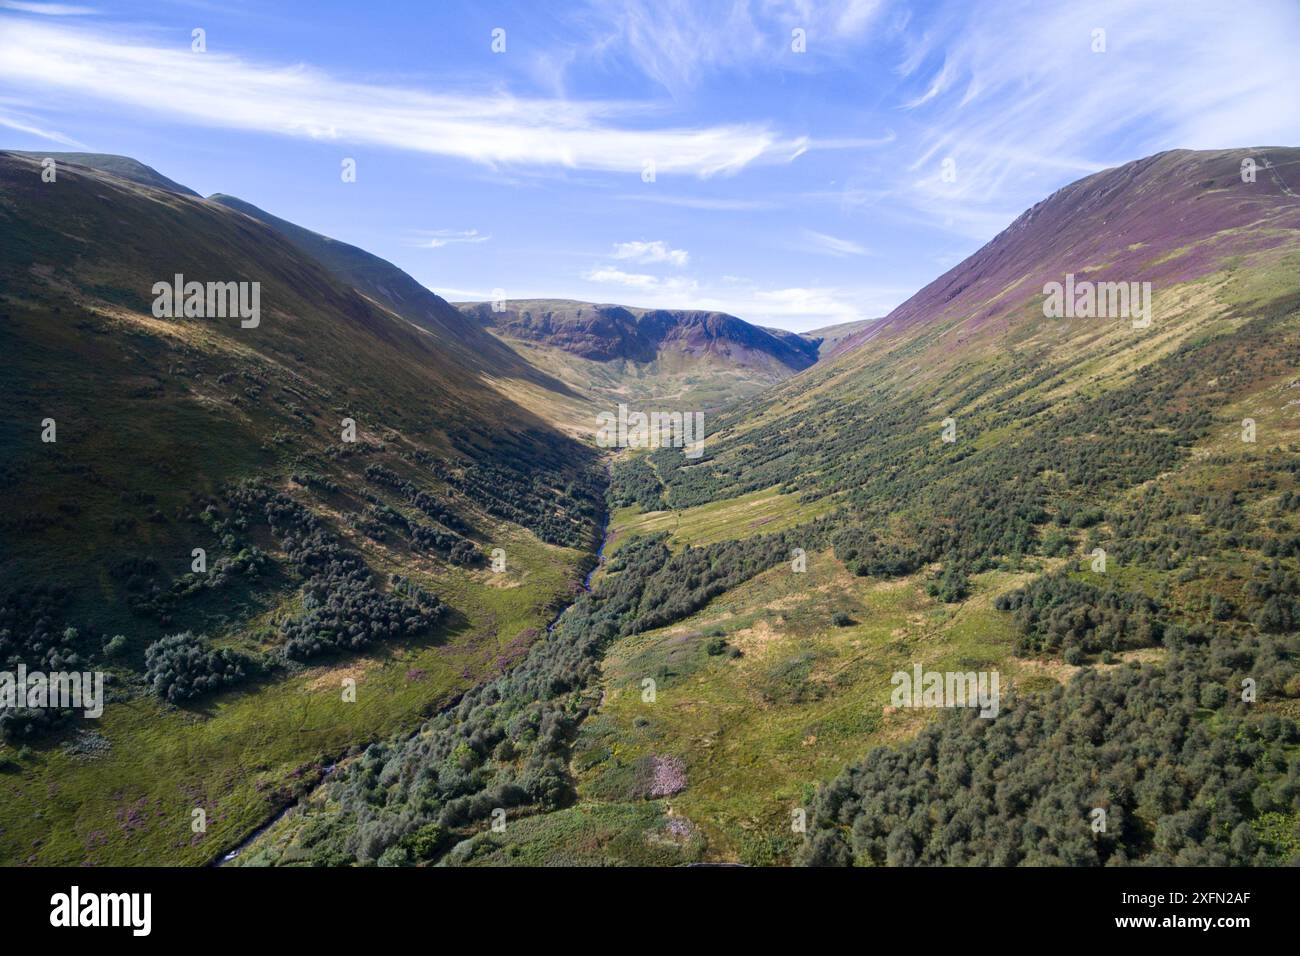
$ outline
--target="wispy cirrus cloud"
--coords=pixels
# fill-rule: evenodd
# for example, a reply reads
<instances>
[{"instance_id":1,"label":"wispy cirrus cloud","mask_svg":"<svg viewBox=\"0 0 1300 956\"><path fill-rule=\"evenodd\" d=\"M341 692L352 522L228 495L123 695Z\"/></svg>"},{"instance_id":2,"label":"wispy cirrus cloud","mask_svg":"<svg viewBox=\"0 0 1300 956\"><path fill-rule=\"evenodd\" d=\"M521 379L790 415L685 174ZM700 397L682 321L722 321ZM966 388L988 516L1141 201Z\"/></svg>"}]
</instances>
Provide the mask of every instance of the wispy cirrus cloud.
<instances>
[{"instance_id":1,"label":"wispy cirrus cloud","mask_svg":"<svg viewBox=\"0 0 1300 956\"><path fill-rule=\"evenodd\" d=\"M410 88L348 82L307 66L259 63L226 54L144 44L115 34L10 19L0 33L0 81L37 92L44 107L57 108L57 96L102 102L199 126L245 130L435 154L491 165L547 165L608 172L639 173L652 161L658 175L677 173L704 177L735 172L751 164L789 161L808 148L807 137L785 138L762 123L724 124L690 128L647 127L647 107L638 103L514 97L506 94L434 94Z\"/></svg>"},{"instance_id":2,"label":"wispy cirrus cloud","mask_svg":"<svg viewBox=\"0 0 1300 956\"><path fill-rule=\"evenodd\" d=\"M55 3L33 2L23 2L23 0L0 0L0 8L23 13L60 17L67 16L82 16L93 15L99 12L95 8L83 6Z\"/></svg>"},{"instance_id":3,"label":"wispy cirrus cloud","mask_svg":"<svg viewBox=\"0 0 1300 956\"><path fill-rule=\"evenodd\" d=\"M864 256L870 254L870 250L858 242L805 228L802 232L803 242L798 247L805 250L838 257L853 256Z\"/></svg>"},{"instance_id":4,"label":"wispy cirrus cloud","mask_svg":"<svg viewBox=\"0 0 1300 956\"><path fill-rule=\"evenodd\" d=\"M862 37L885 6L885 0L796 0L787 3L774 0L717 0L707 3L691 0L600 0L588 4L578 16L593 38L589 44L595 55L631 64L675 96L681 96L710 72L758 68L815 69ZM818 51L821 57L792 56L792 31L801 29L805 44Z\"/></svg>"},{"instance_id":5,"label":"wispy cirrus cloud","mask_svg":"<svg viewBox=\"0 0 1300 956\"><path fill-rule=\"evenodd\" d=\"M476 244L488 241L492 238L490 234L482 234L477 229L461 230L447 230L418 230L413 233L413 239L407 244L421 248L440 248L453 244Z\"/></svg>"},{"instance_id":6,"label":"wispy cirrus cloud","mask_svg":"<svg viewBox=\"0 0 1300 956\"><path fill-rule=\"evenodd\" d=\"M77 149L87 149L85 144L61 132L44 128L20 114L14 114L0 109L0 126L31 135Z\"/></svg>"}]
</instances>

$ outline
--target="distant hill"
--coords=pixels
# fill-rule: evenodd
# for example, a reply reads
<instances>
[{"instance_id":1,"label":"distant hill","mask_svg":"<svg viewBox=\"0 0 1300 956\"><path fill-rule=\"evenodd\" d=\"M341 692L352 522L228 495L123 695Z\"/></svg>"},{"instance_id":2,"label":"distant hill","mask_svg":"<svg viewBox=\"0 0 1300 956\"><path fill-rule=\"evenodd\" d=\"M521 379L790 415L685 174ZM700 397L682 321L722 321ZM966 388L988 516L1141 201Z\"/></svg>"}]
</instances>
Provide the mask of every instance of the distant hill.
<instances>
[{"instance_id":1,"label":"distant hill","mask_svg":"<svg viewBox=\"0 0 1300 956\"><path fill-rule=\"evenodd\" d=\"M508 300L499 312L489 303L456 303L460 309L557 377L599 395L660 401L675 405L714 408L755 392L811 366L817 359L816 345L795 334L761 328L724 312L652 309L564 300Z\"/></svg>"},{"instance_id":2,"label":"distant hill","mask_svg":"<svg viewBox=\"0 0 1300 956\"><path fill-rule=\"evenodd\" d=\"M864 319L825 327L798 334L807 341L813 343L817 346L819 358L828 356L840 343L878 320L879 319Z\"/></svg>"}]
</instances>

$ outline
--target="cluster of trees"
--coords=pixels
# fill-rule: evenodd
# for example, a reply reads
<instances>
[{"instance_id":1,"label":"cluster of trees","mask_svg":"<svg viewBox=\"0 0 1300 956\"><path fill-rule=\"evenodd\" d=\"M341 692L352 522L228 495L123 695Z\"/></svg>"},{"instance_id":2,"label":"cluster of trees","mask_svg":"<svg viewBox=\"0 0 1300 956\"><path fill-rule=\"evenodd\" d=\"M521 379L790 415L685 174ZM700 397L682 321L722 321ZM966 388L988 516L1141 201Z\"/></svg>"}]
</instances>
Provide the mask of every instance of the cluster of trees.
<instances>
[{"instance_id":1,"label":"cluster of trees","mask_svg":"<svg viewBox=\"0 0 1300 956\"><path fill-rule=\"evenodd\" d=\"M239 682L259 668L252 659L226 648L212 648L201 638L188 631L161 638L146 649L146 679L156 695L172 703L179 703Z\"/></svg>"},{"instance_id":2,"label":"cluster of trees","mask_svg":"<svg viewBox=\"0 0 1300 956\"><path fill-rule=\"evenodd\" d=\"M369 464L365 470L365 477L373 483L384 485L401 493L406 500L428 517L455 531L465 534L473 533L473 529L452 510L441 503L430 491L420 489L413 483L402 478L390 469L378 464Z\"/></svg>"},{"instance_id":3,"label":"cluster of trees","mask_svg":"<svg viewBox=\"0 0 1300 956\"><path fill-rule=\"evenodd\" d=\"M993 721L966 710L947 711L915 739L895 749L880 747L819 790L808 812L808 829L798 860L808 865L1221 865L1300 864L1295 847L1278 835L1300 810L1300 738L1294 721L1259 703L1242 702L1242 680L1255 679L1260 701L1277 701L1287 692L1300 642L1295 634L1241 639L1224 633L1172 631L1166 642L1171 651L1165 664L1084 670L1046 695L1014 698Z\"/></svg>"},{"instance_id":4,"label":"cluster of trees","mask_svg":"<svg viewBox=\"0 0 1300 956\"><path fill-rule=\"evenodd\" d=\"M31 671L51 672L84 670L90 661L81 651L78 630L61 624L61 610L66 598L66 589L52 585L41 585L5 596L0 602L0 669L14 673L21 662ZM17 702L18 706L0 709L0 737L13 742L29 741L61 725L71 716L71 712L52 708L30 709Z\"/></svg>"},{"instance_id":5,"label":"cluster of trees","mask_svg":"<svg viewBox=\"0 0 1300 956\"><path fill-rule=\"evenodd\" d=\"M552 437L529 431L516 439L500 435L490 456L481 455L477 461L454 467L423 451L412 452L409 459L429 469L440 480L460 492L495 517L526 527L545 542L575 548L591 548L598 532L606 480L594 449L568 442L557 446Z\"/></svg>"},{"instance_id":6,"label":"cluster of trees","mask_svg":"<svg viewBox=\"0 0 1300 956\"><path fill-rule=\"evenodd\" d=\"M611 482L607 496L611 508L637 505L643 513L664 509L663 487L654 470L644 456L637 456L626 460L616 460L611 471Z\"/></svg>"},{"instance_id":7,"label":"cluster of trees","mask_svg":"<svg viewBox=\"0 0 1300 956\"><path fill-rule=\"evenodd\" d=\"M302 613L281 622L280 631L283 641L281 652L286 659L302 661L334 650L357 650L377 641L425 632L444 617L448 608L435 596L400 578L393 581L402 585L385 592L376 587L373 574L359 554L344 548L312 512L286 495L249 483L230 489L226 499L233 512L230 521L243 529L261 521L268 523L295 570L305 579Z\"/></svg>"},{"instance_id":8,"label":"cluster of trees","mask_svg":"<svg viewBox=\"0 0 1300 956\"><path fill-rule=\"evenodd\" d=\"M412 550L435 553L453 563L471 567L485 564L485 559L481 551L468 539L445 529L411 520L407 516L388 505L380 503L370 505L364 515L346 518L374 540L385 540L387 527L396 527L406 533Z\"/></svg>"},{"instance_id":9,"label":"cluster of trees","mask_svg":"<svg viewBox=\"0 0 1300 956\"><path fill-rule=\"evenodd\" d=\"M0 602L0 662L5 670L14 670L20 662L30 670L40 670L45 672L82 670L90 661L79 649L78 630L62 625L62 611L67 599L67 589L60 585L38 585L5 595Z\"/></svg>"},{"instance_id":10,"label":"cluster of trees","mask_svg":"<svg viewBox=\"0 0 1300 956\"><path fill-rule=\"evenodd\" d=\"M1300 631L1300 575L1283 567L1279 561L1275 560L1268 564L1257 567L1255 576L1247 586L1247 594L1253 599L1255 606L1250 621L1262 631L1270 633L1295 633Z\"/></svg>"},{"instance_id":11,"label":"cluster of trees","mask_svg":"<svg viewBox=\"0 0 1300 956\"><path fill-rule=\"evenodd\" d=\"M1017 651L1022 654L1040 653L1063 654L1069 663L1080 663L1082 655L1157 645L1164 634L1157 603L1145 595L1108 586L1105 590L1066 574L1055 574L1038 578L1025 587L1001 596L994 603L997 610L1014 612L1019 636Z\"/></svg>"}]
</instances>

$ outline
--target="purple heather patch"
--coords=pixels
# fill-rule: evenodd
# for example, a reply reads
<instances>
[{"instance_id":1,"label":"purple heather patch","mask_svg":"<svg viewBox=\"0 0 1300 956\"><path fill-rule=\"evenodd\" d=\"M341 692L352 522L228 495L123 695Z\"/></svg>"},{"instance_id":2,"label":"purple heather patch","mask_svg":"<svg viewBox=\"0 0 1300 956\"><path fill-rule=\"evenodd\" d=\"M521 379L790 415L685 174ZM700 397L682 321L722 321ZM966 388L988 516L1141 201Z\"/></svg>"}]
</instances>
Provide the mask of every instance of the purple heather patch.
<instances>
[{"instance_id":1,"label":"purple heather patch","mask_svg":"<svg viewBox=\"0 0 1300 956\"><path fill-rule=\"evenodd\" d=\"M685 765L678 757L663 757L655 756L653 760L653 772L650 789L650 797L655 798L672 795L685 789L686 785Z\"/></svg>"}]
</instances>

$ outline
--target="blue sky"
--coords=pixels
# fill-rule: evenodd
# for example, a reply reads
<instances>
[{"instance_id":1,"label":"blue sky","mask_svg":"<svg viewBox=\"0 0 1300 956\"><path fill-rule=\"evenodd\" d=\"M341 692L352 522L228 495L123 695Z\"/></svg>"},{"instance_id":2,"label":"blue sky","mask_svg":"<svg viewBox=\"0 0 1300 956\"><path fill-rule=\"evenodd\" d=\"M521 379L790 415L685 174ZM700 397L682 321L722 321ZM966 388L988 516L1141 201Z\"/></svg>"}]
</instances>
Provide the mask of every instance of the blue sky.
<instances>
[{"instance_id":1,"label":"blue sky","mask_svg":"<svg viewBox=\"0 0 1300 956\"><path fill-rule=\"evenodd\" d=\"M1300 145L1300 1L1266 0L1250 3L1142 0L999 2L613 0L599 3L395 2L0 2L0 147L129 154L205 195L221 191L385 257L449 299L564 297L634 305L723 309L760 324L800 330L883 314L994 236L1024 209L1080 176L1164 149ZM356 160L357 182L342 182L341 163ZM205 30L206 53L192 50L193 29ZM497 29L504 30L505 52L491 49Z\"/></svg>"}]
</instances>

